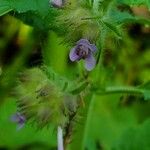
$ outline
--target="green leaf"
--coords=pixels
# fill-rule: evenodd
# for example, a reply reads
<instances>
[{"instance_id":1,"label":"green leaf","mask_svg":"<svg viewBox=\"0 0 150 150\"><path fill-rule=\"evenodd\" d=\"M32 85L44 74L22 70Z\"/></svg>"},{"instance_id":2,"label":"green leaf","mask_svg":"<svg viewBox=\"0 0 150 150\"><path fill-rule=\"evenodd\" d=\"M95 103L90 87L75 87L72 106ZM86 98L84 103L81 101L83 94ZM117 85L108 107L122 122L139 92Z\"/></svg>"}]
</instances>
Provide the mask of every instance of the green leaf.
<instances>
[{"instance_id":1,"label":"green leaf","mask_svg":"<svg viewBox=\"0 0 150 150\"><path fill-rule=\"evenodd\" d=\"M42 14L46 14L44 13L48 12L49 8L49 4L47 0L42 0L44 1L38 0L18 0L20 1L16 0L0 0L0 8L3 8L4 11L4 7L6 12L6 10L8 11L10 9L18 12L21 13L29 11L37 11L41 13Z\"/></svg>"},{"instance_id":2,"label":"green leaf","mask_svg":"<svg viewBox=\"0 0 150 150\"><path fill-rule=\"evenodd\" d=\"M124 11L125 12L121 12L117 10L115 10L114 9L110 11L108 17L105 19L109 18L109 22L110 22L117 25L123 25L129 23L138 23L146 25L150 25L150 20L146 18L135 16L134 16L128 12Z\"/></svg>"},{"instance_id":3,"label":"green leaf","mask_svg":"<svg viewBox=\"0 0 150 150\"><path fill-rule=\"evenodd\" d=\"M150 1L148 0L118 0L119 3L125 4L131 6L137 6L144 5L148 7L149 10L150 8Z\"/></svg>"},{"instance_id":4,"label":"green leaf","mask_svg":"<svg viewBox=\"0 0 150 150\"><path fill-rule=\"evenodd\" d=\"M13 9L9 6L9 2L5 0L4 2L4 0L0 0L0 16L1 16L11 11Z\"/></svg>"},{"instance_id":5,"label":"green leaf","mask_svg":"<svg viewBox=\"0 0 150 150\"><path fill-rule=\"evenodd\" d=\"M20 13L26 12L29 11L37 11L41 13L42 14L46 14L44 13L48 12L49 6L49 4L47 0L42 0L44 1L38 0L18 0L20 1L16 0L8 0L10 5L14 10L19 12Z\"/></svg>"},{"instance_id":6,"label":"green leaf","mask_svg":"<svg viewBox=\"0 0 150 150\"><path fill-rule=\"evenodd\" d=\"M103 23L112 31L120 38L121 38L121 34L119 28L120 27L114 26L116 25L109 22L111 21L107 21L103 20Z\"/></svg>"},{"instance_id":7,"label":"green leaf","mask_svg":"<svg viewBox=\"0 0 150 150\"><path fill-rule=\"evenodd\" d=\"M138 88L143 89L143 93L145 101L146 100L150 100L150 81L147 82Z\"/></svg>"},{"instance_id":8,"label":"green leaf","mask_svg":"<svg viewBox=\"0 0 150 150\"><path fill-rule=\"evenodd\" d=\"M131 127L124 131L124 132L118 139L115 143L113 147L113 150L146 150L150 149L150 144L149 140L150 134L150 119L149 119L146 121L138 127L133 128L133 126L131 129Z\"/></svg>"},{"instance_id":9,"label":"green leaf","mask_svg":"<svg viewBox=\"0 0 150 150\"><path fill-rule=\"evenodd\" d=\"M14 11L13 16L14 16L20 19L27 24L28 24L42 30L46 30L49 28L54 28L52 23L57 14L56 12L57 12L56 10L50 7L49 2L48 0L42 0L44 1L38 0L4 0L0 0L0 16L1 16L7 13L12 10Z\"/></svg>"}]
</instances>

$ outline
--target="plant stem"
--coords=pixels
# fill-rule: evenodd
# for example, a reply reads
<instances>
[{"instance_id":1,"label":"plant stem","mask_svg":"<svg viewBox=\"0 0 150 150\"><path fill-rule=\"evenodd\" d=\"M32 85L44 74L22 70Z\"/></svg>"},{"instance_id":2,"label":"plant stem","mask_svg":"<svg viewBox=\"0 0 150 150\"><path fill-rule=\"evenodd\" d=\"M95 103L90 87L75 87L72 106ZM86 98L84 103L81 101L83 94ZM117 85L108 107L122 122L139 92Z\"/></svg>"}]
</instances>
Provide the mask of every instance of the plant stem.
<instances>
[{"instance_id":1,"label":"plant stem","mask_svg":"<svg viewBox=\"0 0 150 150\"><path fill-rule=\"evenodd\" d=\"M58 149L59 150L64 150L63 141L63 131L61 127L59 126L58 125L57 135Z\"/></svg>"},{"instance_id":2,"label":"plant stem","mask_svg":"<svg viewBox=\"0 0 150 150\"><path fill-rule=\"evenodd\" d=\"M127 93L131 94L129 93L136 94L143 94L144 93L143 89L141 89L133 87L108 87L103 91L104 90L100 91L96 91L96 94L101 94L99 95L108 94L122 93L126 93L129 94Z\"/></svg>"},{"instance_id":3,"label":"plant stem","mask_svg":"<svg viewBox=\"0 0 150 150\"><path fill-rule=\"evenodd\" d=\"M91 101L90 101L87 112L87 116L84 130L84 136L83 137L82 146L81 150L84 150L86 145L86 141L88 136L88 131L90 128L90 123L92 116L93 109L94 103L94 95L92 95Z\"/></svg>"}]
</instances>

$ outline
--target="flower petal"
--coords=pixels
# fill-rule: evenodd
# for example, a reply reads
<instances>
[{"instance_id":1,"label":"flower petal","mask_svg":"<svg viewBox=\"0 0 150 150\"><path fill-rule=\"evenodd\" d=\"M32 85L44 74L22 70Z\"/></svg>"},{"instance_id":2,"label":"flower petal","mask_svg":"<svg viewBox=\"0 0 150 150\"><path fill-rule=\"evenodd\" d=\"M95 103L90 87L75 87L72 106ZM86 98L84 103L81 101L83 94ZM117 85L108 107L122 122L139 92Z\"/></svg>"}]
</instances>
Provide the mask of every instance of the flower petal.
<instances>
[{"instance_id":1,"label":"flower petal","mask_svg":"<svg viewBox=\"0 0 150 150\"><path fill-rule=\"evenodd\" d=\"M11 121L17 123L17 124L21 124L25 122L26 120L26 118L24 116L17 112L18 113L13 114L11 117Z\"/></svg>"},{"instance_id":2,"label":"flower petal","mask_svg":"<svg viewBox=\"0 0 150 150\"><path fill-rule=\"evenodd\" d=\"M92 54L91 52L85 60L85 68L89 71L90 71L95 67L96 63L96 61L93 55Z\"/></svg>"},{"instance_id":3,"label":"flower petal","mask_svg":"<svg viewBox=\"0 0 150 150\"><path fill-rule=\"evenodd\" d=\"M10 119L11 119L12 122L18 122L18 115L17 114L13 114Z\"/></svg>"},{"instance_id":4,"label":"flower petal","mask_svg":"<svg viewBox=\"0 0 150 150\"><path fill-rule=\"evenodd\" d=\"M17 127L17 131L18 131L24 127L25 123L21 123L23 124L18 124Z\"/></svg>"},{"instance_id":5,"label":"flower petal","mask_svg":"<svg viewBox=\"0 0 150 150\"><path fill-rule=\"evenodd\" d=\"M63 1L61 0L53 0L49 2L53 5L52 6L60 8L63 4Z\"/></svg>"},{"instance_id":6,"label":"flower petal","mask_svg":"<svg viewBox=\"0 0 150 150\"><path fill-rule=\"evenodd\" d=\"M96 45L92 44L90 44L90 42L86 39L82 39L78 41L77 44L78 45L83 45L89 49L93 52L96 52L97 50L97 49Z\"/></svg>"},{"instance_id":7,"label":"flower petal","mask_svg":"<svg viewBox=\"0 0 150 150\"><path fill-rule=\"evenodd\" d=\"M70 52L69 57L71 61L75 61L79 59L79 57L76 53L76 47L72 48Z\"/></svg>"},{"instance_id":8,"label":"flower petal","mask_svg":"<svg viewBox=\"0 0 150 150\"><path fill-rule=\"evenodd\" d=\"M16 114L15 112L15 114L11 116L11 121L17 123L17 130L20 130L22 128L24 128L22 127L26 124L25 123L26 120L24 116L17 112Z\"/></svg>"},{"instance_id":9,"label":"flower petal","mask_svg":"<svg viewBox=\"0 0 150 150\"><path fill-rule=\"evenodd\" d=\"M89 45L90 45L90 42L86 39L80 39L77 43L77 45L83 45L81 44L86 45L84 44Z\"/></svg>"},{"instance_id":10,"label":"flower petal","mask_svg":"<svg viewBox=\"0 0 150 150\"><path fill-rule=\"evenodd\" d=\"M96 45L92 44L90 44L90 49L92 52L96 52L97 50L97 49Z\"/></svg>"}]
</instances>

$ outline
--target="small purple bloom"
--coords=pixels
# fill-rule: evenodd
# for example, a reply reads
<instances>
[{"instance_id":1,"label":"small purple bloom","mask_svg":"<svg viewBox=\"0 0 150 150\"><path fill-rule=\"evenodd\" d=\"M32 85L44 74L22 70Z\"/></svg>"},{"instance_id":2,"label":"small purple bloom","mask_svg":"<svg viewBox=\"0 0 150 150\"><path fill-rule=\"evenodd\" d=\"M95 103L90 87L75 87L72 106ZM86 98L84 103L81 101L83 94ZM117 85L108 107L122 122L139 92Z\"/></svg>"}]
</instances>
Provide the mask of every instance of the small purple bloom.
<instances>
[{"instance_id":1,"label":"small purple bloom","mask_svg":"<svg viewBox=\"0 0 150 150\"><path fill-rule=\"evenodd\" d=\"M21 130L19 129L23 128L24 125L26 120L25 116L24 116L17 112L17 113L11 116L11 121L17 123L18 124L17 129L17 130Z\"/></svg>"},{"instance_id":2,"label":"small purple bloom","mask_svg":"<svg viewBox=\"0 0 150 150\"><path fill-rule=\"evenodd\" d=\"M63 6L63 0L50 0L50 3L53 7L60 8Z\"/></svg>"},{"instance_id":3,"label":"small purple bloom","mask_svg":"<svg viewBox=\"0 0 150 150\"><path fill-rule=\"evenodd\" d=\"M78 61L82 59L86 60L85 61L85 68L89 71L90 71L95 67L96 63L96 61L93 55L97 50L97 48L94 44L90 44L90 42L86 39L80 39L76 44L76 46L72 48L70 52L69 57L71 61Z\"/></svg>"}]
</instances>

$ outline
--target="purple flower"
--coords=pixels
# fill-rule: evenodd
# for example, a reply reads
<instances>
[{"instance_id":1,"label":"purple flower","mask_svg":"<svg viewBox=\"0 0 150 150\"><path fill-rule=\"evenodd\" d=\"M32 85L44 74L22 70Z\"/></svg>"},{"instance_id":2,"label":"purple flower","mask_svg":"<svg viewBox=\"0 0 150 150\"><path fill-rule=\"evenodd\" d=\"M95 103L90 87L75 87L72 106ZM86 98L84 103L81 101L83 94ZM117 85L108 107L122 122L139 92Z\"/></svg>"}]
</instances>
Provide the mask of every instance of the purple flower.
<instances>
[{"instance_id":1,"label":"purple flower","mask_svg":"<svg viewBox=\"0 0 150 150\"><path fill-rule=\"evenodd\" d=\"M54 7L59 8L61 8L63 4L63 0L50 0L50 4Z\"/></svg>"},{"instance_id":2,"label":"purple flower","mask_svg":"<svg viewBox=\"0 0 150 150\"><path fill-rule=\"evenodd\" d=\"M11 121L17 123L18 124L17 129L17 130L21 130L19 129L23 128L24 125L26 120L25 116L24 116L17 112L17 113L11 116Z\"/></svg>"},{"instance_id":3,"label":"purple flower","mask_svg":"<svg viewBox=\"0 0 150 150\"><path fill-rule=\"evenodd\" d=\"M97 50L97 48L94 44L90 44L90 42L86 39L80 39L76 44L76 46L72 48L70 52L69 57L71 61L78 61L82 59L86 60L85 61L85 68L89 71L90 71L95 67L96 63L96 61L93 55Z\"/></svg>"}]
</instances>

